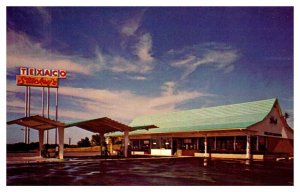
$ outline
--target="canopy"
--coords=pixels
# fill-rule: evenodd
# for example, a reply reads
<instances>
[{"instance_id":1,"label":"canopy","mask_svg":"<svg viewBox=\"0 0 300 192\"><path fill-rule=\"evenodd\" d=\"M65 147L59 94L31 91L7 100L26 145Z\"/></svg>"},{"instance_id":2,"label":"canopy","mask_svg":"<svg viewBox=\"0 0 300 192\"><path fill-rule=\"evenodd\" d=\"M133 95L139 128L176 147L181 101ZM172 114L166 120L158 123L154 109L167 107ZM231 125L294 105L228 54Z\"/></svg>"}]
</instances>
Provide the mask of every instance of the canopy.
<instances>
[{"instance_id":1,"label":"canopy","mask_svg":"<svg viewBox=\"0 0 300 192\"><path fill-rule=\"evenodd\" d=\"M27 127L32 128L38 130L46 130L55 128L60 127L64 127L65 125L64 123L46 118L38 115L34 115L36 116L25 117L7 122L8 125L16 124Z\"/></svg>"},{"instance_id":2,"label":"canopy","mask_svg":"<svg viewBox=\"0 0 300 192\"><path fill-rule=\"evenodd\" d=\"M75 126L92 132L99 133L107 133L119 131L122 132L128 131L129 132L138 129L143 129L156 128L156 126L155 125L151 125L135 127L131 127L106 117L99 118L85 121L76 122L68 123L64 123L46 118L38 115L34 115L36 116L25 117L7 122L8 125L16 124L27 127L39 130L46 130L55 128L60 127L66 128Z\"/></svg>"},{"instance_id":3,"label":"canopy","mask_svg":"<svg viewBox=\"0 0 300 192\"><path fill-rule=\"evenodd\" d=\"M127 157L128 149L127 151L129 138L128 137L128 132L135 130L134 128L113 120L109 118L105 117L101 118L78 122L70 123L63 123L43 117L38 115L34 116L26 117L7 122L7 125L16 124L39 130L45 130L59 127L58 128L59 134L59 158L63 160L64 137L64 128L72 127L74 126L93 132L97 133L102 134L118 131L124 132L125 138L125 143L124 156ZM44 134L43 131L39 131L39 136L40 150L42 147ZM141 126L137 128L141 129L142 128L147 129L157 127L153 125L149 125L147 126Z\"/></svg>"},{"instance_id":4,"label":"canopy","mask_svg":"<svg viewBox=\"0 0 300 192\"><path fill-rule=\"evenodd\" d=\"M133 128L130 127L126 125L111 119L107 117L103 117L103 118L94 119L85 121L71 123L67 123L65 126L65 127L69 127L76 126L83 129L93 132L98 133L107 133L117 131L123 131L121 132L128 131L133 131Z\"/></svg>"}]
</instances>

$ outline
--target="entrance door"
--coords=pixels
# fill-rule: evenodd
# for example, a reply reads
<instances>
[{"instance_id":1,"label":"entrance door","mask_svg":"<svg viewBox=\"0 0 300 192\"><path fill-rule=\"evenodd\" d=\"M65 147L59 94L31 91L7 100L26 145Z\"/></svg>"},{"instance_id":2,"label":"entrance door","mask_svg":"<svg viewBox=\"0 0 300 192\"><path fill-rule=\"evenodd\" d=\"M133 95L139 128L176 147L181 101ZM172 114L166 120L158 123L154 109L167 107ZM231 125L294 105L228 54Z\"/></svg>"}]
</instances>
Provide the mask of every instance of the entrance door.
<instances>
[{"instance_id":1,"label":"entrance door","mask_svg":"<svg viewBox=\"0 0 300 192\"><path fill-rule=\"evenodd\" d=\"M176 141L178 140L173 138L172 147L172 155L174 155L177 151L177 144L178 142Z\"/></svg>"}]
</instances>

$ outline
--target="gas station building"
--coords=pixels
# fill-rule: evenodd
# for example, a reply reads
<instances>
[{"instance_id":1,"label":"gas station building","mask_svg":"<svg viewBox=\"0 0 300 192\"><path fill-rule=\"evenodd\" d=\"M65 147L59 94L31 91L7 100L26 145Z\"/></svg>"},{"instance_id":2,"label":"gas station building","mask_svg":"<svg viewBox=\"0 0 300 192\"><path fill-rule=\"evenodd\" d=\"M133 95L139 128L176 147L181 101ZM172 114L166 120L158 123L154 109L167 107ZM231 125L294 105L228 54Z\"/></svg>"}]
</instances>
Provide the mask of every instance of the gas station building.
<instances>
[{"instance_id":1,"label":"gas station building","mask_svg":"<svg viewBox=\"0 0 300 192\"><path fill-rule=\"evenodd\" d=\"M169 156L189 156L212 157L230 158L251 159L265 159L268 155L284 153L287 154L293 154L293 129L288 126L286 119L286 115L282 114L278 100L275 98L265 100L204 108L142 116L134 119L129 126L136 127L152 124L159 128L149 129L140 129L129 132L131 154L142 155L148 154L150 155ZM112 133L107 135L113 138L119 137L123 137L121 133Z\"/></svg>"},{"instance_id":2,"label":"gas station building","mask_svg":"<svg viewBox=\"0 0 300 192\"><path fill-rule=\"evenodd\" d=\"M39 134L39 146L40 154L44 144L45 130L48 135L48 129L56 129L56 142L58 132L59 150L59 158L63 160L64 154L64 129L71 127L78 127L95 133L99 133L102 144L105 138L110 138L108 144L112 146L116 140L123 141L124 151L124 156L133 155L185 156L216 157L229 158L264 159L266 154L274 154L278 153L293 154L293 129L289 127L286 120L288 115L282 113L278 100L275 98L263 100L219 106L181 111L158 114L147 115L135 118L128 126L107 117L71 123L65 123L58 121L58 88L60 79L66 79L67 73L65 70L55 70L30 68L20 67L20 75L16 75L16 84L19 86L25 86L25 117L7 122L8 125L17 124L25 127L25 143L29 128L38 130ZM41 115L31 115L30 110L31 86L43 87L42 96L42 111ZM56 111L55 120L49 119L50 92L50 88L56 88L56 101L55 105ZM45 112L44 93L45 87L48 91L46 96L48 116ZM100 147L100 153L102 153L102 147Z\"/></svg>"},{"instance_id":3,"label":"gas station building","mask_svg":"<svg viewBox=\"0 0 300 192\"><path fill-rule=\"evenodd\" d=\"M288 125L286 121L286 117L281 111L278 100L274 98L265 100L212 107L189 110L167 113L142 116L136 118L128 125L123 124L107 117L72 123L64 123L37 115L22 118L7 122L8 125L15 124L35 129L39 131L39 145L40 153L44 142L44 131L51 129L58 128L59 154L60 159L64 158L63 150L64 146L64 129L75 126L95 133L99 133L102 141L104 141L104 136L110 138L109 141L122 140L124 147L124 156L135 155L174 156L189 156L252 159L265 159L267 155L283 153L288 154L293 154L293 130ZM112 141L109 145L113 145Z\"/></svg>"}]
</instances>

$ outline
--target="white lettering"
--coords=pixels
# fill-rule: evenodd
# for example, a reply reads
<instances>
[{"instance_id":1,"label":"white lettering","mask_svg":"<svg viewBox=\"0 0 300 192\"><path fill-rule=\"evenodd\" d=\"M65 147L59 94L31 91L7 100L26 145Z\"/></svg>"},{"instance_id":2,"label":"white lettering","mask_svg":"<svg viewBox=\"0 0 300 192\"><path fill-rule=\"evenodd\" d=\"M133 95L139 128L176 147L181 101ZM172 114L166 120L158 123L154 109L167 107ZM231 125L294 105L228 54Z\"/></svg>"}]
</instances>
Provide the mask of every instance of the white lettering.
<instances>
[{"instance_id":1,"label":"white lettering","mask_svg":"<svg viewBox=\"0 0 300 192\"><path fill-rule=\"evenodd\" d=\"M20 75L27 75L27 68L20 68Z\"/></svg>"},{"instance_id":2,"label":"white lettering","mask_svg":"<svg viewBox=\"0 0 300 192\"><path fill-rule=\"evenodd\" d=\"M35 74L35 68L29 68L29 75L30 75L34 76Z\"/></svg>"},{"instance_id":3,"label":"white lettering","mask_svg":"<svg viewBox=\"0 0 300 192\"><path fill-rule=\"evenodd\" d=\"M29 68L21 67L20 70L20 75L24 75L37 76L46 76L62 78L66 78L67 74L66 70L57 70L43 69Z\"/></svg>"},{"instance_id":4,"label":"white lettering","mask_svg":"<svg viewBox=\"0 0 300 192\"><path fill-rule=\"evenodd\" d=\"M57 77L58 75L58 70L52 70L52 76L53 76Z\"/></svg>"},{"instance_id":5,"label":"white lettering","mask_svg":"<svg viewBox=\"0 0 300 192\"><path fill-rule=\"evenodd\" d=\"M59 77L62 78L66 78L67 72L64 70L60 70L59 73Z\"/></svg>"}]
</instances>

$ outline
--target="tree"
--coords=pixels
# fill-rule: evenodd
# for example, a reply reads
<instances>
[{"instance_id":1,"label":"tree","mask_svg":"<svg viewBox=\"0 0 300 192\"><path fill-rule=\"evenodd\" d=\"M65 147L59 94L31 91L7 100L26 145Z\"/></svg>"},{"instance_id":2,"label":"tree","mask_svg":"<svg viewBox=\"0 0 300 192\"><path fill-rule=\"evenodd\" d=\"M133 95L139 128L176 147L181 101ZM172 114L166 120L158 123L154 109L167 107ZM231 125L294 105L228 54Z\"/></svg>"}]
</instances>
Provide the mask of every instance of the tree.
<instances>
[{"instance_id":1,"label":"tree","mask_svg":"<svg viewBox=\"0 0 300 192\"><path fill-rule=\"evenodd\" d=\"M100 145L100 135L98 134L94 134L96 135L92 135L92 137L91 141L92 145Z\"/></svg>"},{"instance_id":2,"label":"tree","mask_svg":"<svg viewBox=\"0 0 300 192\"><path fill-rule=\"evenodd\" d=\"M80 147L90 147L91 145L91 143L88 137L85 137L85 139L80 139L82 140L78 142L77 145Z\"/></svg>"}]
</instances>

